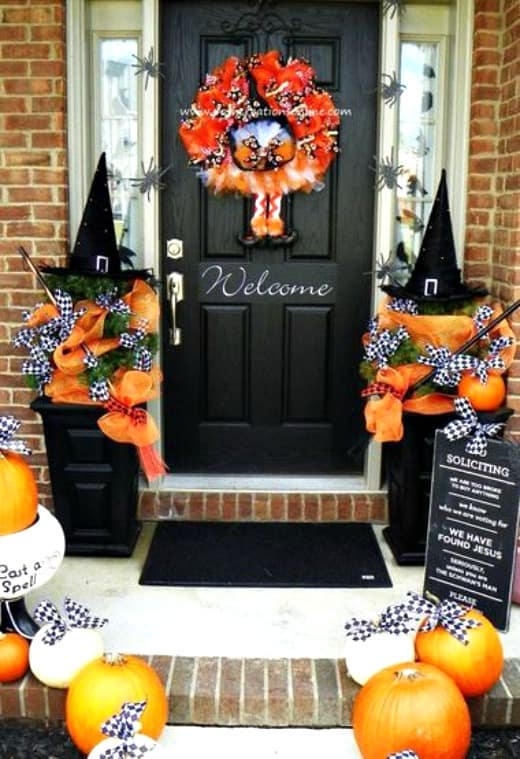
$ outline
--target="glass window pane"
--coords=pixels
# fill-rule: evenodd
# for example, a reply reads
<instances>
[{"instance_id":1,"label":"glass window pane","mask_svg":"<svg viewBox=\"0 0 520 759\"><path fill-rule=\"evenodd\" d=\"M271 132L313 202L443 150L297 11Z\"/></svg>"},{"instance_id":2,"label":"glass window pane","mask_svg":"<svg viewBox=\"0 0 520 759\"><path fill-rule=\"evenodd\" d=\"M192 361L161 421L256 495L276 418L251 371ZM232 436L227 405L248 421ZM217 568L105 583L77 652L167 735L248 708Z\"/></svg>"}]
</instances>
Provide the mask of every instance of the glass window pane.
<instances>
[{"instance_id":1,"label":"glass window pane","mask_svg":"<svg viewBox=\"0 0 520 759\"><path fill-rule=\"evenodd\" d=\"M131 178L139 177L141 173L139 154L139 106L138 83L133 66L136 62L135 58L138 54L138 38L102 38L99 45L99 62L100 78L99 103L101 150L107 153L107 163L111 177L110 187L116 233L118 243L133 251L141 251L141 214L142 198L138 188L132 186ZM132 257L131 262L137 269L140 265L140 261Z\"/></svg>"},{"instance_id":2,"label":"glass window pane","mask_svg":"<svg viewBox=\"0 0 520 759\"><path fill-rule=\"evenodd\" d=\"M438 105L438 67L439 51L437 42L406 42L401 43L401 67L399 80L405 87L399 102L399 135L398 162L403 168L404 172L400 181L401 188L397 190L397 209L396 242L402 242L408 257L412 262L419 249L424 227L428 218L437 180L434 175L437 153L440 148L437 113Z\"/></svg>"}]
</instances>

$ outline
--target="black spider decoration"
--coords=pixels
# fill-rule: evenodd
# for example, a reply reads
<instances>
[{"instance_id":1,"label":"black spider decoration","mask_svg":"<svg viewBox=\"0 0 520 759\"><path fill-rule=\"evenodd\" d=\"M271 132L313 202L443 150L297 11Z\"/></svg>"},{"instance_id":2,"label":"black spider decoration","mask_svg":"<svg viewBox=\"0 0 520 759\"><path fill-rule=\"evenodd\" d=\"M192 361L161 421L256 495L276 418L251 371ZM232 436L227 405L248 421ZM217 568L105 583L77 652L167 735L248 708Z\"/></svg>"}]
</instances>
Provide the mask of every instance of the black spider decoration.
<instances>
[{"instance_id":1,"label":"black spider decoration","mask_svg":"<svg viewBox=\"0 0 520 759\"><path fill-rule=\"evenodd\" d=\"M366 275L374 274L379 281L384 284L387 277L392 285L399 285L403 275L410 273L410 267L408 263L399 259L390 252L386 259L383 258L383 254L379 254L376 263L376 267L374 271L363 272Z\"/></svg>"},{"instance_id":2,"label":"black spider decoration","mask_svg":"<svg viewBox=\"0 0 520 759\"><path fill-rule=\"evenodd\" d=\"M155 78L159 76L164 78L164 74L160 71L160 67L164 64L154 60L154 54L153 47L150 47L148 55L141 58L135 55L133 55L137 62L136 64L132 64L132 67L137 68L135 75L145 74L145 90L147 89L148 83L150 77Z\"/></svg>"},{"instance_id":3,"label":"black spider decoration","mask_svg":"<svg viewBox=\"0 0 520 759\"><path fill-rule=\"evenodd\" d=\"M391 11L390 16L393 19L396 13L400 15L403 9L404 0L382 0L382 11L384 16L389 11Z\"/></svg>"},{"instance_id":4,"label":"black spider decoration","mask_svg":"<svg viewBox=\"0 0 520 759\"><path fill-rule=\"evenodd\" d=\"M380 91L382 97L385 104L391 107L396 104L406 87L406 85L402 85L397 79L395 70L392 75L386 74L382 74L382 79Z\"/></svg>"},{"instance_id":5,"label":"black spider decoration","mask_svg":"<svg viewBox=\"0 0 520 759\"><path fill-rule=\"evenodd\" d=\"M392 148L390 157L386 157L378 163L375 155L374 158L376 164L375 168L371 167L377 176L376 183L376 187L380 192L385 186L390 189L401 188L397 180L400 175L404 173L404 167L401 165L394 165L394 149Z\"/></svg>"},{"instance_id":6,"label":"black spider decoration","mask_svg":"<svg viewBox=\"0 0 520 759\"><path fill-rule=\"evenodd\" d=\"M141 162L143 177L130 178L133 187L139 187L139 191L143 194L146 194L148 202L150 199L150 193L152 189L159 190L164 188L165 184L161 180L162 176L169 170L170 166L168 166L162 170L158 167L154 167L154 159L152 156L149 163L148 169L145 169L144 162Z\"/></svg>"}]
</instances>

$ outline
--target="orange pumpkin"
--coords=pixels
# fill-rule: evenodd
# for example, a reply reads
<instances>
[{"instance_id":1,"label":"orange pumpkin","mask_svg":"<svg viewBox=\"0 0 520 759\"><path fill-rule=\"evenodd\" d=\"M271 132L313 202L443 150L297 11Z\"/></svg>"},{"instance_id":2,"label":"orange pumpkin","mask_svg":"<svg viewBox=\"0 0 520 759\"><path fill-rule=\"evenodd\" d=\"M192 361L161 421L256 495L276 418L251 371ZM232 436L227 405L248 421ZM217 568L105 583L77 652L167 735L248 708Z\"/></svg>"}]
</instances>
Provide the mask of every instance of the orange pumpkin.
<instances>
[{"instance_id":1,"label":"orange pumpkin","mask_svg":"<svg viewBox=\"0 0 520 759\"><path fill-rule=\"evenodd\" d=\"M469 628L464 632L469 643L465 644L440 625L429 631L418 631L415 642L417 655L419 660L436 666L452 678L464 695L468 697L482 695L494 685L500 677L503 667L503 652L500 638L495 628L485 616L476 610L470 609L461 618L473 619L480 623L478 627Z\"/></svg>"},{"instance_id":2,"label":"orange pumpkin","mask_svg":"<svg viewBox=\"0 0 520 759\"><path fill-rule=\"evenodd\" d=\"M36 519L38 500L37 488L32 470L21 455L10 451L0 451L0 490L2 497L0 501L0 535L5 535L23 530L30 526Z\"/></svg>"},{"instance_id":3,"label":"orange pumpkin","mask_svg":"<svg viewBox=\"0 0 520 759\"><path fill-rule=\"evenodd\" d=\"M463 376L458 386L458 395L467 397L476 411L494 411L502 405L506 395L506 388L505 383L501 375L492 373L488 373L487 378L487 382L482 383L479 377L468 373Z\"/></svg>"},{"instance_id":4,"label":"orange pumpkin","mask_svg":"<svg viewBox=\"0 0 520 759\"><path fill-rule=\"evenodd\" d=\"M415 751L421 759L463 759L466 755L471 741L471 721L468 707L461 693L450 678L434 666L416 662L410 662L384 668L371 677L358 693L353 703L352 724L355 738L363 759L382 759L393 753L407 749Z\"/></svg>"},{"instance_id":5,"label":"orange pumpkin","mask_svg":"<svg viewBox=\"0 0 520 759\"><path fill-rule=\"evenodd\" d=\"M29 642L23 637L17 633L12 632L4 633L0 633L0 682L5 683L17 680L24 676L29 667Z\"/></svg>"},{"instance_id":6,"label":"orange pumpkin","mask_svg":"<svg viewBox=\"0 0 520 759\"><path fill-rule=\"evenodd\" d=\"M164 688L155 670L139 657L128 655L107 655L91 662L81 669L71 682L66 699L66 725L72 740L80 751L87 754L106 737L100 730L102 723L120 710L125 701L137 701L146 700L146 706L139 720L141 724L140 732L154 739L158 739L166 723L168 708L168 703Z\"/></svg>"}]
</instances>

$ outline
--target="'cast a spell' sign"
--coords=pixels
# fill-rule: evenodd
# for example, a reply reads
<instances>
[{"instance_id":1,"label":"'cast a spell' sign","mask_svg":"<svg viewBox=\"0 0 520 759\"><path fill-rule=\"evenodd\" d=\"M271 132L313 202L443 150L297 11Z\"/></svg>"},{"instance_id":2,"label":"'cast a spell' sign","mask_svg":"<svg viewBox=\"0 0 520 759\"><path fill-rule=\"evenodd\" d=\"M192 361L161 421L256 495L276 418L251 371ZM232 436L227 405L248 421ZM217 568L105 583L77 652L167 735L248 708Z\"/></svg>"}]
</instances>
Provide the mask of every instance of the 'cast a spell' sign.
<instances>
[{"instance_id":1,"label":"'cast a spell' sign","mask_svg":"<svg viewBox=\"0 0 520 759\"><path fill-rule=\"evenodd\" d=\"M478 608L500 631L508 628L511 590L514 570L519 509L520 485L520 459L518 446L504 440L488 440L486 456L473 455L466 452L467 438L450 442L441 430L436 432L426 556L424 591L428 591L443 600L448 599Z\"/></svg>"}]
</instances>

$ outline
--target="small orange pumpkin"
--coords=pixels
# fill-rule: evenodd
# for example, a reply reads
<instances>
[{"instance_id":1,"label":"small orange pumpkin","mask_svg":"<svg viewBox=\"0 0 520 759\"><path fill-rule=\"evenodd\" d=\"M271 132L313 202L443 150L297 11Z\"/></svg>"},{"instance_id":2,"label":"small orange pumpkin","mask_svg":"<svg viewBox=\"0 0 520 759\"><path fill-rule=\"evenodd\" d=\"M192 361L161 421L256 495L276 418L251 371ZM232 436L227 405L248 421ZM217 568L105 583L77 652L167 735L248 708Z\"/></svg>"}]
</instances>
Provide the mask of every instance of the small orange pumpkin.
<instances>
[{"instance_id":1,"label":"small orange pumpkin","mask_svg":"<svg viewBox=\"0 0 520 759\"><path fill-rule=\"evenodd\" d=\"M463 695L468 697L482 695L494 685L500 677L503 667L503 650L499 635L490 621L481 613L472 608L463 615L461 619L472 619L480 623L479 626L466 629L467 645L462 642L440 625L429 631L418 631L415 642L417 655L419 660L436 666L452 678L460 689Z\"/></svg>"},{"instance_id":2,"label":"small orange pumpkin","mask_svg":"<svg viewBox=\"0 0 520 759\"><path fill-rule=\"evenodd\" d=\"M436 667L424 663L410 662L384 668L370 678L357 694L353 704L352 723L355 738L363 759L382 759L397 751L412 750L422 759L463 759L466 755L471 741L471 724L469 710L465 700L453 681Z\"/></svg>"},{"instance_id":3,"label":"small orange pumpkin","mask_svg":"<svg viewBox=\"0 0 520 759\"><path fill-rule=\"evenodd\" d=\"M10 451L0 451L0 490L2 497L0 501L0 535L5 535L23 530L30 526L36 519L38 500L37 488L32 470L21 455Z\"/></svg>"},{"instance_id":4,"label":"small orange pumpkin","mask_svg":"<svg viewBox=\"0 0 520 759\"><path fill-rule=\"evenodd\" d=\"M505 383L501 375L489 372L487 376L487 382L482 383L479 377L469 373L464 374L458 386L458 395L467 397L476 411L494 411L502 405L506 395L506 388Z\"/></svg>"},{"instance_id":5,"label":"small orange pumpkin","mask_svg":"<svg viewBox=\"0 0 520 759\"><path fill-rule=\"evenodd\" d=\"M101 731L101 725L110 717L120 711L122 704L126 701L134 702L146 700L146 706L139 720L141 726L140 731L151 738L158 739L166 723L168 708L168 703L164 688L155 670L139 657L130 655L106 655L84 666L71 681L66 700L66 725L72 740L79 750L86 754L107 737Z\"/></svg>"},{"instance_id":6,"label":"small orange pumpkin","mask_svg":"<svg viewBox=\"0 0 520 759\"><path fill-rule=\"evenodd\" d=\"M0 633L0 682L6 683L17 680L24 676L29 667L29 642L23 637L17 633L12 632Z\"/></svg>"}]
</instances>

